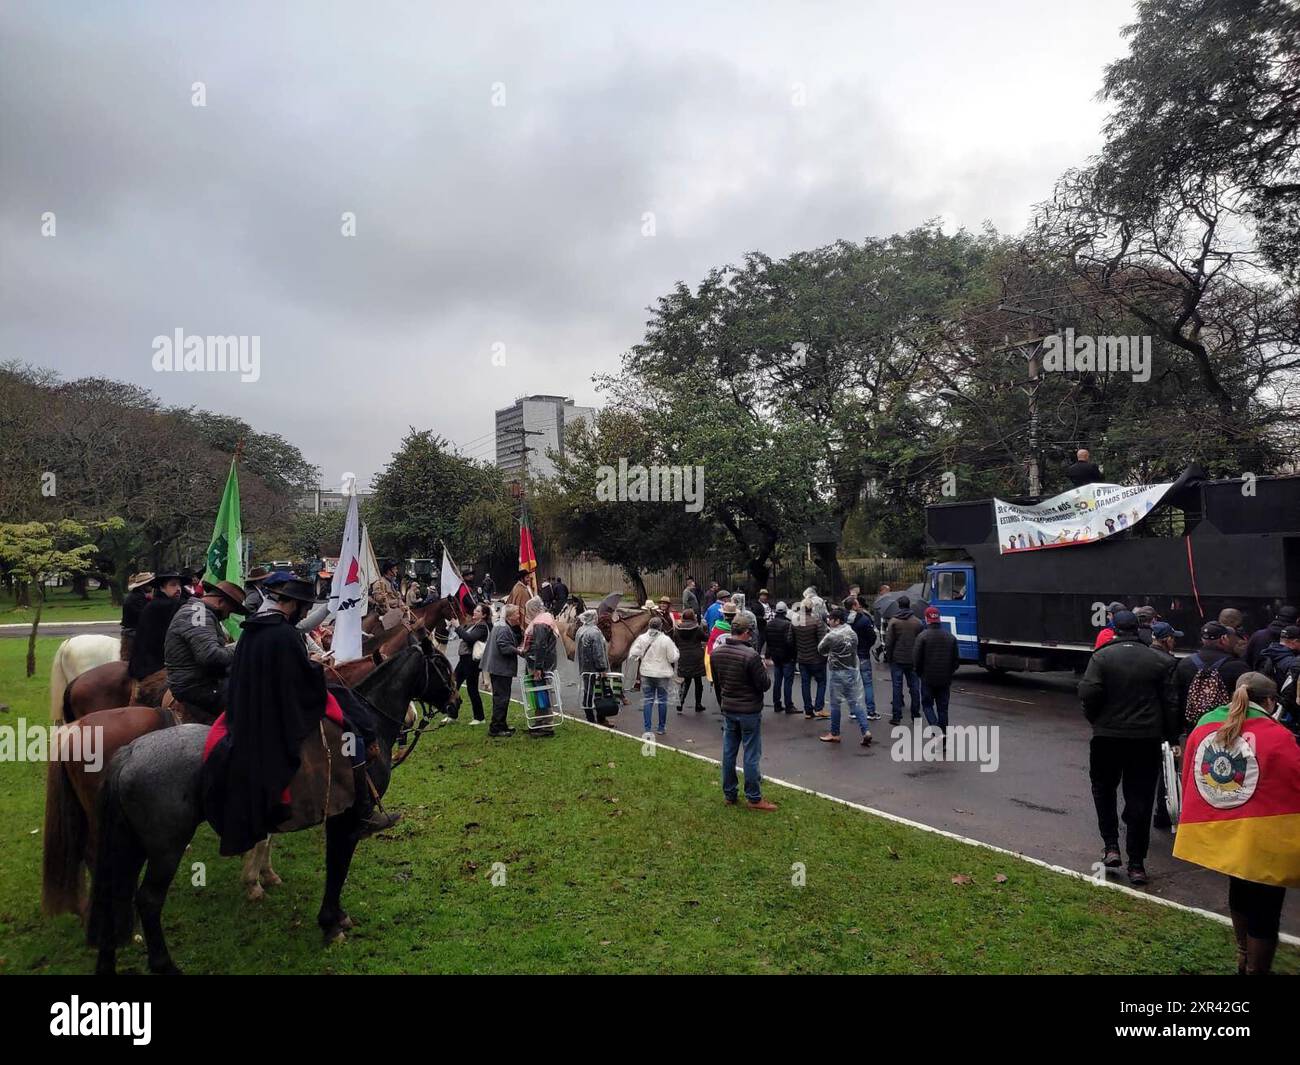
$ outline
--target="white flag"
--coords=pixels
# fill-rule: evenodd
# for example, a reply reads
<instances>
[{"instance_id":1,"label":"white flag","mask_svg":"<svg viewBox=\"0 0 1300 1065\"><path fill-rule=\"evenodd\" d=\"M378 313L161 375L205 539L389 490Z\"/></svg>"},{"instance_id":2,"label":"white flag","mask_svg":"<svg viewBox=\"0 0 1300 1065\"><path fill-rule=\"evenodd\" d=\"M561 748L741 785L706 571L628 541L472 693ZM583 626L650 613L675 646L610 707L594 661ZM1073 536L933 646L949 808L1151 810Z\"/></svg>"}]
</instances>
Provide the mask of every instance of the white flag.
<instances>
[{"instance_id":1,"label":"white flag","mask_svg":"<svg viewBox=\"0 0 1300 1065\"><path fill-rule=\"evenodd\" d=\"M357 494L350 497L340 557L334 572L329 599L329 609L336 622L331 646L336 663L360 658L362 654L362 617L367 598L367 586L362 583L358 506Z\"/></svg>"},{"instance_id":2,"label":"white flag","mask_svg":"<svg viewBox=\"0 0 1300 1065\"><path fill-rule=\"evenodd\" d=\"M368 590L374 581L381 576L379 565L368 534L368 526L362 524L361 533L360 559L361 581L363 588ZM368 594L363 597L363 616L368 613L369 605L369 598Z\"/></svg>"},{"instance_id":3,"label":"white flag","mask_svg":"<svg viewBox=\"0 0 1300 1065\"><path fill-rule=\"evenodd\" d=\"M464 581L458 569L444 546L439 588L442 597L453 597L460 601L460 592Z\"/></svg>"}]
</instances>

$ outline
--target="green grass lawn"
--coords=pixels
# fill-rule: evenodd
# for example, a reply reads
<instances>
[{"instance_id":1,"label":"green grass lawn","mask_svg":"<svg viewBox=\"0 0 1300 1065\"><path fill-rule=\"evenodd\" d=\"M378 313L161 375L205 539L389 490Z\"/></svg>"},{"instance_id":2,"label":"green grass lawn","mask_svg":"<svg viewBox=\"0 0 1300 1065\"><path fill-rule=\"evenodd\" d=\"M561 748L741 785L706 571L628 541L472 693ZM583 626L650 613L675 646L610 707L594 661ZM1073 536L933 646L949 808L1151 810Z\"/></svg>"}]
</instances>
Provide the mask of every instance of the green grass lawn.
<instances>
[{"instance_id":1,"label":"green grass lawn","mask_svg":"<svg viewBox=\"0 0 1300 1065\"><path fill-rule=\"evenodd\" d=\"M767 789L781 810L765 815L723 806L715 767L666 751L645 758L639 744L568 721L553 739L488 740L484 730L459 723L426 736L408 764L398 770L388 800L405 818L389 833L360 844L343 901L360 926L344 944L322 949L314 923L323 876L322 830L276 838L275 866L286 882L258 905L243 900L236 861L217 857L215 836L203 827L175 885L164 917L174 958L184 971L199 973L571 972L1229 973L1234 965L1229 930L1220 925L778 787ZM0 973L90 973L93 962L75 918L44 919L38 910L44 767L0 764ZM42 638L37 678L22 678L21 641L0 641L0 700L13 708L0 722L47 717L44 674L57 640ZM119 956L123 970L144 971L143 950L136 946ZM1282 949L1277 971L1300 972L1300 951ZM206 863L207 887L192 887L189 862ZM806 887L791 886L795 863L806 868ZM492 885L494 864L504 866L505 884ZM952 883L958 873L973 878L966 887Z\"/></svg>"},{"instance_id":2,"label":"green grass lawn","mask_svg":"<svg viewBox=\"0 0 1300 1065\"><path fill-rule=\"evenodd\" d=\"M47 588L47 599L41 616L42 624L49 622L121 621L121 606L113 606L108 589L96 589L89 591L87 599L83 600L73 594L69 587ZM34 608L14 606L12 598L7 595L0 604L0 624L29 624L35 615Z\"/></svg>"}]
</instances>

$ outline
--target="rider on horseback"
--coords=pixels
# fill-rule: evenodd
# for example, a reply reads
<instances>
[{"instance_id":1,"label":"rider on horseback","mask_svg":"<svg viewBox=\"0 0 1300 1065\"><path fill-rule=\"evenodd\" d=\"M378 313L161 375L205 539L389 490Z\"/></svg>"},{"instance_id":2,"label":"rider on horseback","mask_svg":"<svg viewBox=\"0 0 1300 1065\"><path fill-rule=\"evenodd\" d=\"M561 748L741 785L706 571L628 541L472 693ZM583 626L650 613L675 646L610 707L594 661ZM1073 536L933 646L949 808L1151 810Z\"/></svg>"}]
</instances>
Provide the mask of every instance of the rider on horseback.
<instances>
[{"instance_id":1,"label":"rider on horseback","mask_svg":"<svg viewBox=\"0 0 1300 1065\"><path fill-rule=\"evenodd\" d=\"M164 654L165 640L170 623L181 604L181 578L179 573L164 573L156 575L153 582L155 590L152 598L140 613L128 667L129 676L134 680L141 680L164 668Z\"/></svg>"},{"instance_id":2,"label":"rider on horseback","mask_svg":"<svg viewBox=\"0 0 1300 1065\"><path fill-rule=\"evenodd\" d=\"M220 581L200 599L190 599L176 612L168 628L165 645L165 663L169 688L176 699L188 706L198 708L215 719L225 707L225 682L234 654L234 648L224 627L224 621L232 614L246 615L243 590L229 581Z\"/></svg>"}]
</instances>

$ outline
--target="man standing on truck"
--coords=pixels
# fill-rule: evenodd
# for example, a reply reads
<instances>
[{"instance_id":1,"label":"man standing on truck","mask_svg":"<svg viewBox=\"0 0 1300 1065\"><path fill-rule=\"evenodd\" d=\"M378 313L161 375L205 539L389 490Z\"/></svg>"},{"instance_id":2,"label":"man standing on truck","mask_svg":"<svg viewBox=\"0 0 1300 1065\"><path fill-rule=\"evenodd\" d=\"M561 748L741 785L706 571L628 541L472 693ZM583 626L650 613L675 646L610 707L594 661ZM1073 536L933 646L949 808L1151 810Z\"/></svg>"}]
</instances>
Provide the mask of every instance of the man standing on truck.
<instances>
[{"instance_id":1,"label":"man standing on truck","mask_svg":"<svg viewBox=\"0 0 1300 1065\"><path fill-rule=\"evenodd\" d=\"M1076 462L1067 467L1065 474L1075 488L1102 481L1102 475L1099 466L1090 460L1090 452L1086 449L1079 449L1076 453Z\"/></svg>"},{"instance_id":2,"label":"man standing on truck","mask_svg":"<svg viewBox=\"0 0 1300 1065\"><path fill-rule=\"evenodd\" d=\"M1113 618L1114 638L1094 653L1078 689L1085 714L1094 729L1090 747L1090 776L1099 829L1104 843L1103 866L1116 869L1121 863L1116 788L1123 787L1128 878L1137 887L1149 883L1145 867L1158 780L1161 772L1161 741L1176 742L1182 726L1170 657L1141 643L1136 615L1123 610Z\"/></svg>"},{"instance_id":3,"label":"man standing on truck","mask_svg":"<svg viewBox=\"0 0 1300 1065\"><path fill-rule=\"evenodd\" d=\"M889 621L885 635L885 659L890 665L892 684L892 711L890 725L901 724L903 703L903 685L906 680L910 698L910 716L913 721L920 716L919 680L914 667L914 645L923 625L912 612L909 596L900 596L897 601L898 611Z\"/></svg>"}]
</instances>

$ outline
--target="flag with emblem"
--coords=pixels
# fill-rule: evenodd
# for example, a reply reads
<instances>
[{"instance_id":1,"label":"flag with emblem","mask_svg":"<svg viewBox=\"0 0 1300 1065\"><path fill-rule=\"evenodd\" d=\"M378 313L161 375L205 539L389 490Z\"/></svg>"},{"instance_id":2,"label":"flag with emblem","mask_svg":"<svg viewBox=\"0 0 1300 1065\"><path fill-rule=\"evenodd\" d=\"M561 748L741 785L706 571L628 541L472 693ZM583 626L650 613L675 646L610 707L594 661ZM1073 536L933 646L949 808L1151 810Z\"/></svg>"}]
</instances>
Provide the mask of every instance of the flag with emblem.
<instances>
[{"instance_id":1,"label":"flag with emblem","mask_svg":"<svg viewBox=\"0 0 1300 1065\"><path fill-rule=\"evenodd\" d=\"M1183 749L1183 801L1173 852L1178 858L1243 879L1276 886L1300 886L1300 752L1294 734L1259 710L1250 710L1237 740L1227 745L1219 734L1229 712L1226 706L1202 715Z\"/></svg>"},{"instance_id":2,"label":"flag with emblem","mask_svg":"<svg viewBox=\"0 0 1300 1065\"><path fill-rule=\"evenodd\" d=\"M211 541L206 556L205 569L202 579L206 585L213 586L223 579L243 588L243 545L240 510L240 498L237 471L237 458L231 462L226 484L218 510ZM226 622L226 628L233 638L239 635L241 618L233 615Z\"/></svg>"},{"instance_id":3,"label":"flag with emblem","mask_svg":"<svg viewBox=\"0 0 1300 1065\"><path fill-rule=\"evenodd\" d=\"M529 576L528 580L533 586L534 593L536 591L536 581L533 574L537 567L537 563L531 531L527 514L526 508L521 506L519 552L519 569L528 572Z\"/></svg>"},{"instance_id":4,"label":"flag with emblem","mask_svg":"<svg viewBox=\"0 0 1300 1065\"><path fill-rule=\"evenodd\" d=\"M364 608L367 601L367 586L363 583L358 498L355 491L350 495L340 556L333 575L329 599L329 609L335 623L331 647L336 663L362 657L362 621Z\"/></svg>"}]
</instances>

